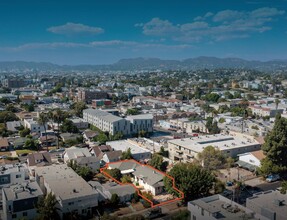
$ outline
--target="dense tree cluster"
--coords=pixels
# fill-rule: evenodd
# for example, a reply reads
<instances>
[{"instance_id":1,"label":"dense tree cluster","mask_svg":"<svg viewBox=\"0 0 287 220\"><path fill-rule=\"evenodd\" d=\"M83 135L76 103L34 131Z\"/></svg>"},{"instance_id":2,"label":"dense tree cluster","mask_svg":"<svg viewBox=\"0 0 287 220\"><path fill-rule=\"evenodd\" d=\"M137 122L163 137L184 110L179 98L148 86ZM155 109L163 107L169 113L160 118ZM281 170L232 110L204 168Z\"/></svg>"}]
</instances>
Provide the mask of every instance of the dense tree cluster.
<instances>
[{"instance_id":1,"label":"dense tree cluster","mask_svg":"<svg viewBox=\"0 0 287 220\"><path fill-rule=\"evenodd\" d=\"M284 118L277 114L274 126L271 132L269 132L265 138L265 142L262 146L262 150L263 150L266 156L261 163L261 167L260 171L264 174L276 173L281 172L287 170L287 159L286 161L287 155L287 119Z\"/></svg>"}]
</instances>

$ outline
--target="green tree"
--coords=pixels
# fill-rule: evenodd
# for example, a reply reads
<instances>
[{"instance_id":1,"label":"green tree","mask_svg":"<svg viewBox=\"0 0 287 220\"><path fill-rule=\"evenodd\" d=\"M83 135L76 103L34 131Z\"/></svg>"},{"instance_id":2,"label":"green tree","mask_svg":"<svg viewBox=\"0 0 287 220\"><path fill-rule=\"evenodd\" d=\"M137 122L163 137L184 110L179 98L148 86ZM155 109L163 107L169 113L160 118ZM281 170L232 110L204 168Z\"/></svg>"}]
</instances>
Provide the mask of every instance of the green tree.
<instances>
[{"instance_id":1,"label":"green tree","mask_svg":"<svg viewBox=\"0 0 287 220\"><path fill-rule=\"evenodd\" d=\"M28 139L25 141L24 148L32 150L38 150L38 142L35 140L28 138L30 139Z\"/></svg>"},{"instance_id":2,"label":"green tree","mask_svg":"<svg viewBox=\"0 0 287 220\"><path fill-rule=\"evenodd\" d=\"M143 192L142 195L146 198L151 201L153 201L153 195L151 193ZM143 201L143 206L146 208L150 208L151 206L150 202L149 202L146 200Z\"/></svg>"},{"instance_id":3,"label":"green tree","mask_svg":"<svg viewBox=\"0 0 287 220\"><path fill-rule=\"evenodd\" d=\"M222 193L223 192L225 188L225 184L219 180L217 178L216 181L214 185L214 193L217 194Z\"/></svg>"},{"instance_id":4,"label":"green tree","mask_svg":"<svg viewBox=\"0 0 287 220\"><path fill-rule=\"evenodd\" d=\"M224 118L220 118L219 121L219 123L224 123L226 120Z\"/></svg>"},{"instance_id":5,"label":"green tree","mask_svg":"<svg viewBox=\"0 0 287 220\"><path fill-rule=\"evenodd\" d=\"M140 130L138 134L138 137L146 137L147 134L145 130Z\"/></svg>"},{"instance_id":6,"label":"green tree","mask_svg":"<svg viewBox=\"0 0 287 220\"><path fill-rule=\"evenodd\" d=\"M139 114L139 110L136 108L130 108L132 109L127 109L126 114L129 115L135 115Z\"/></svg>"},{"instance_id":7,"label":"green tree","mask_svg":"<svg viewBox=\"0 0 287 220\"><path fill-rule=\"evenodd\" d=\"M17 116L12 112L8 111L4 111L0 112L0 123L5 123L9 121L17 121L19 120Z\"/></svg>"},{"instance_id":8,"label":"green tree","mask_svg":"<svg viewBox=\"0 0 287 220\"><path fill-rule=\"evenodd\" d=\"M86 181L89 181L93 179L94 174L91 168L87 166L79 166L77 162L73 160L70 160L67 164L67 166L71 167L74 171Z\"/></svg>"},{"instance_id":9,"label":"green tree","mask_svg":"<svg viewBox=\"0 0 287 220\"><path fill-rule=\"evenodd\" d=\"M71 105L71 109L73 109L75 115L79 117L82 117L83 115L83 110L87 108L86 104L83 102L77 102Z\"/></svg>"},{"instance_id":10,"label":"green tree","mask_svg":"<svg viewBox=\"0 0 287 220\"><path fill-rule=\"evenodd\" d=\"M287 166L287 159L286 161L287 153L287 119L284 118L279 115L277 115L273 129L267 134L265 138L265 142L262 146L262 151L263 149L265 156L266 154L266 158L263 159L261 169L260 169L263 174L268 174L271 172L273 173L281 171L286 170Z\"/></svg>"},{"instance_id":11,"label":"green tree","mask_svg":"<svg viewBox=\"0 0 287 220\"><path fill-rule=\"evenodd\" d=\"M116 169L109 169L105 170L109 175L119 181L121 180L122 176L121 171L119 169L115 168Z\"/></svg>"},{"instance_id":12,"label":"green tree","mask_svg":"<svg viewBox=\"0 0 287 220\"><path fill-rule=\"evenodd\" d=\"M60 127L61 132L76 133L80 132L79 131L77 127L75 126L71 120L65 119L61 126Z\"/></svg>"},{"instance_id":13,"label":"green tree","mask_svg":"<svg viewBox=\"0 0 287 220\"><path fill-rule=\"evenodd\" d=\"M125 150L122 154L121 159L121 160L132 159L133 159L131 152L131 150L129 147L126 152Z\"/></svg>"},{"instance_id":14,"label":"green tree","mask_svg":"<svg viewBox=\"0 0 287 220\"><path fill-rule=\"evenodd\" d=\"M160 150L158 153L160 155L164 157L167 157L168 159L169 155L169 151L164 149L163 145L162 147L161 145Z\"/></svg>"},{"instance_id":15,"label":"green tree","mask_svg":"<svg viewBox=\"0 0 287 220\"><path fill-rule=\"evenodd\" d=\"M57 208L56 206L58 202L56 198L52 193L48 193L45 197L43 197L39 200L37 205L36 207L39 214L39 220L54 220L59 219L59 216L57 212Z\"/></svg>"},{"instance_id":16,"label":"green tree","mask_svg":"<svg viewBox=\"0 0 287 220\"><path fill-rule=\"evenodd\" d=\"M220 130L216 121L213 120L213 117L208 117L206 121L206 128L207 128L209 133L212 134L216 134L220 133Z\"/></svg>"},{"instance_id":17,"label":"green tree","mask_svg":"<svg viewBox=\"0 0 287 220\"><path fill-rule=\"evenodd\" d=\"M46 139L45 144L47 148L47 152L48 150L48 143L47 139L48 141L47 128L47 122L49 121L48 116L48 114L46 113L40 113L38 120L39 125L42 125L44 129Z\"/></svg>"},{"instance_id":18,"label":"green tree","mask_svg":"<svg viewBox=\"0 0 287 220\"><path fill-rule=\"evenodd\" d=\"M3 97L4 98L0 98L0 102L1 102L6 105L12 102L7 98Z\"/></svg>"},{"instance_id":19,"label":"green tree","mask_svg":"<svg viewBox=\"0 0 287 220\"><path fill-rule=\"evenodd\" d=\"M281 184L281 188L280 192L283 194L286 194L287 190L287 181L283 181Z\"/></svg>"},{"instance_id":20,"label":"green tree","mask_svg":"<svg viewBox=\"0 0 287 220\"><path fill-rule=\"evenodd\" d=\"M25 104L21 106L21 107L25 109L25 111L30 112L34 111L35 107L33 103L31 104Z\"/></svg>"},{"instance_id":21,"label":"green tree","mask_svg":"<svg viewBox=\"0 0 287 220\"><path fill-rule=\"evenodd\" d=\"M104 144L109 140L107 135L104 133L100 133L96 138L96 139L100 144Z\"/></svg>"},{"instance_id":22,"label":"green tree","mask_svg":"<svg viewBox=\"0 0 287 220\"><path fill-rule=\"evenodd\" d=\"M120 201L120 199L118 195L114 193L113 193L111 197L110 202L112 205L118 205Z\"/></svg>"},{"instance_id":23,"label":"green tree","mask_svg":"<svg viewBox=\"0 0 287 220\"><path fill-rule=\"evenodd\" d=\"M124 183L132 183L131 177L128 175L123 175L122 179L121 177L121 182Z\"/></svg>"},{"instance_id":24,"label":"green tree","mask_svg":"<svg viewBox=\"0 0 287 220\"><path fill-rule=\"evenodd\" d=\"M162 156L156 153L154 155L153 153L151 160L149 161L149 165L155 168L164 172L166 171L168 164L168 162L164 161Z\"/></svg>"},{"instance_id":25,"label":"green tree","mask_svg":"<svg viewBox=\"0 0 287 220\"><path fill-rule=\"evenodd\" d=\"M86 166L80 166L76 171L77 174L82 177L85 181L89 181L93 179L94 174L90 167Z\"/></svg>"},{"instance_id":26,"label":"green tree","mask_svg":"<svg viewBox=\"0 0 287 220\"><path fill-rule=\"evenodd\" d=\"M193 163L177 163L171 170L168 174L174 178L176 187L184 193L185 202L207 195L215 182L215 178L213 174L209 171L205 169L200 166ZM177 193L173 189L171 180L165 176L164 182L166 189L171 193Z\"/></svg>"},{"instance_id":27,"label":"green tree","mask_svg":"<svg viewBox=\"0 0 287 220\"><path fill-rule=\"evenodd\" d=\"M276 110L278 109L278 104L279 106L280 101L277 97L275 100Z\"/></svg>"},{"instance_id":28,"label":"green tree","mask_svg":"<svg viewBox=\"0 0 287 220\"><path fill-rule=\"evenodd\" d=\"M49 113L51 117L54 120L52 121L57 123L58 130L57 128L58 133L57 138L58 136L58 146L57 146L59 149L60 137L60 125L68 116L69 118L69 114L67 112L63 112L61 109L57 109ZM71 132L69 131L63 131L66 132Z\"/></svg>"},{"instance_id":29,"label":"green tree","mask_svg":"<svg viewBox=\"0 0 287 220\"><path fill-rule=\"evenodd\" d=\"M198 159L200 164L206 169L211 170L215 170L219 168L222 168L226 163L226 158L219 149L217 149L212 146L206 146L202 152L198 153Z\"/></svg>"},{"instance_id":30,"label":"green tree","mask_svg":"<svg viewBox=\"0 0 287 220\"><path fill-rule=\"evenodd\" d=\"M31 132L29 128L25 128L18 133L20 133L20 137L25 137L31 133L29 132Z\"/></svg>"},{"instance_id":31,"label":"green tree","mask_svg":"<svg viewBox=\"0 0 287 220\"><path fill-rule=\"evenodd\" d=\"M204 96L204 100L211 102L218 102L218 101L220 97L221 96L215 93L210 93Z\"/></svg>"},{"instance_id":32,"label":"green tree","mask_svg":"<svg viewBox=\"0 0 287 220\"><path fill-rule=\"evenodd\" d=\"M18 109L12 104L8 104L5 109L7 111L13 112L14 113L18 111Z\"/></svg>"}]
</instances>

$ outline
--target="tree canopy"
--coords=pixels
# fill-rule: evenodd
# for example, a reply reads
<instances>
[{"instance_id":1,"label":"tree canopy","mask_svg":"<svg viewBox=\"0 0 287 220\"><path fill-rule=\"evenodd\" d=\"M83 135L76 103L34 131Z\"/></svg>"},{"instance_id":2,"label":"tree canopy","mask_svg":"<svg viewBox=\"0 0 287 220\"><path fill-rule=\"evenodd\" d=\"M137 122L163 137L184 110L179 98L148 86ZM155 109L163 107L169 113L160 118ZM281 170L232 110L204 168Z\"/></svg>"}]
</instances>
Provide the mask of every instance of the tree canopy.
<instances>
[{"instance_id":1,"label":"tree canopy","mask_svg":"<svg viewBox=\"0 0 287 220\"><path fill-rule=\"evenodd\" d=\"M131 152L131 150L129 147L126 152L125 150L122 154L121 159L121 160L132 159L133 159Z\"/></svg>"},{"instance_id":2,"label":"tree canopy","mask_svg":"<svg viewBox=\"0 0 287 220\"><path fill-rule=\"evenodd\" d=\"M130 108L132 109L127 109L126 114L129 115L135 115L139 114L139 110L136 108Z\"/></svg>"},{"instance_id":3,"label":"tree canopy","mask_svg":"<svg viewBox=\"0 0 287 220\"><path fill-rule=\"evenodd\" d=\"M19 120L17 116L12 112L8 111L4 111L0 112L0 123L5 123L9 121L17 121Z\"/></svg>"},{"instance_id":4,"label":"tree canopy","mask_svg":"<svg viewBox=\"0 0 287 220\"><path fill-rule=\"evenodd\" d=\"M122 176L121 171L119 169L115 168L116 169L109 169L105 170L109 175L119 181L121 180Z\"/></svg>"},{"instance_id":5,"label":"tree canopy","mask_svg":"<svg viewBox=\"0 0 287 220\"><path fill-rule=\"evenodd\" d=\"M93 178L94 174L90 167L86 166L79 166L76 161L72 160L70 160L67 165L73 169L76 173L84 179L84 180L89 181Z\"/></svg>"},{"instance_id":6,"label":"tree canopy","mask_svg":"<svg viewBox=\"0 0 287 220\"><path fill-rule=\"evenodd\" d=\"M59 217L57 213L57 209L56 206L58 202L57 201L55 195L54 195L50 192L44 197L39 200L37 206L37 210L39 214L39 220L54 220L59 219Z\"/></svg>"},{"instance_id":7,"label":"tree canopy","mask_svg":"<svg viewBox=\"0 0 287 220\"><path fill-rule=\"evenodd\" d=\"M220 168L222 168L226 163L226 157L220 150L215 148L212 146L206 146L202 152L198 153L198 159L201 165L206 169L210 170L214 170Z\"/></svg>"},{"instance_id":8,"label":"tree canopy","mask_svg":"<svg viewBox=\"0 0 287 220\"><path fill-rule=\"evenodd\" d=\"M61 132L76 133L79 131L77 127L78 126L75 126L71 120L65 119L61 126L60 127Z\"/></svg>"},{"instance_id":9,"label":"tree canopy","mask_svg":"<svg viewBox=\"0 0 287 220\"><path fill-rule=\"evenodd\" d=\"M284 118L279 115L277 115L273 129L269 132L265 138L265 142L262 146L262 149L267 157L262 160L261 172L264 174L275 173L286 170L287 168L287 159L286 161L287 155L287 119Z\"/></svg>"},{"instance_id":10,"label":"tree canopy","mask_svg":"<svg viewBox=\"0 0 287 220\"><path fill-rule=\"evenodd\" d=\"M149 165L157 169L165 172L167 168L168 164L169 163L163 160L163 156L160 155L156 153L154 155L153 153L151 160L149 161Z\"/></svg>"},{"instance_id":11,"label":"tree canopy","mask_svg":"<svg viewBox=\"0 0 287 220\"><path fill-rule=\"evenodd\" d=\"M207 195L215 182L215 178L213 174L209 171L196 164L192 163L177 163L171 170L168 174L174 178L175 180L176 187L184 193L185 202ZM166 189L171 193L176 193L173 189L171 180L165 176L164 181Z\"/></svg>"}]
</instances>

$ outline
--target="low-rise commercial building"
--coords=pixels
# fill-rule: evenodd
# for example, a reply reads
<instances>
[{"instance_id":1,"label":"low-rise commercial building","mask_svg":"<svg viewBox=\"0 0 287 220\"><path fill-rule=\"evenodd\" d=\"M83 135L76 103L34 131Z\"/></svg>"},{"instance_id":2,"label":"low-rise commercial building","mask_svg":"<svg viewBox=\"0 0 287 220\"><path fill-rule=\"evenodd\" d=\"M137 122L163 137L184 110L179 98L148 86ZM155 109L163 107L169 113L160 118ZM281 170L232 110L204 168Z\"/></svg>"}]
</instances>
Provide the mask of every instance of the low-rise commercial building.
<instances>
[{"instance_id":1,"label":"low-rise commercial building","mask_svg":"<svg viewBox=\"0 0 287 220\"><path fill-rule=\"evenodd\" d=\"M195 158L197 157L197 154L203 151L205 147L209 146L213 146L221 151L226 155L231 157L235 157L239 154L260 150L260 143L254 139L254 137L237 133L232 133L229 135L220 134L212 135L206 135L188 138L170 140L168 143L169 156L171 160L187 162L191 162Z\"/></svg>"}]
</instances>

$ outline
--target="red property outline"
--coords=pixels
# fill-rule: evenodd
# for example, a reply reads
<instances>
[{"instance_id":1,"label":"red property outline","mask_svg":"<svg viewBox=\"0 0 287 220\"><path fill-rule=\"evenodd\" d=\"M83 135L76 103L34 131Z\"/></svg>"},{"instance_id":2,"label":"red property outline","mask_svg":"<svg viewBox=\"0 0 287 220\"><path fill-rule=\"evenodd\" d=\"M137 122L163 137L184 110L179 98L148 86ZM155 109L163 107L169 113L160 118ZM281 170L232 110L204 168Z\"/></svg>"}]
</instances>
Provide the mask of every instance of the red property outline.
<instances>
[{"instance_id":1,"label":"red property outline","mask_svg":"<svg viewBox=\"0 0 287 220\"><path fill-rule=\"evenodd\" d=\"M150 203L152 208L155 207L170 203L175 201L179 201L183 199L184 197L184 193L177 188L176 187L174 178L163 172L149 165L139 163L139 162L133 159L129 159L131 160L122 160L115 162L106 163L106 165L102 168L100 168L100 172L102 173L117 183L121 185L131 185L137 192L140 197L144 199ZM142 166L145 166L150 168L151 169L155 170L155 171L160 173L171 179L173 184L172 188L180 194L181 196L177 198L159 203L160 204L153 204L153 202L141 194L140 193L139 189L133 184L131 183L123 183L117 180L104 171L105 170L108 168L109 164L114 164L122 162L130 162L128 161L134 162Z\"/></svg>"}]
</instances>

